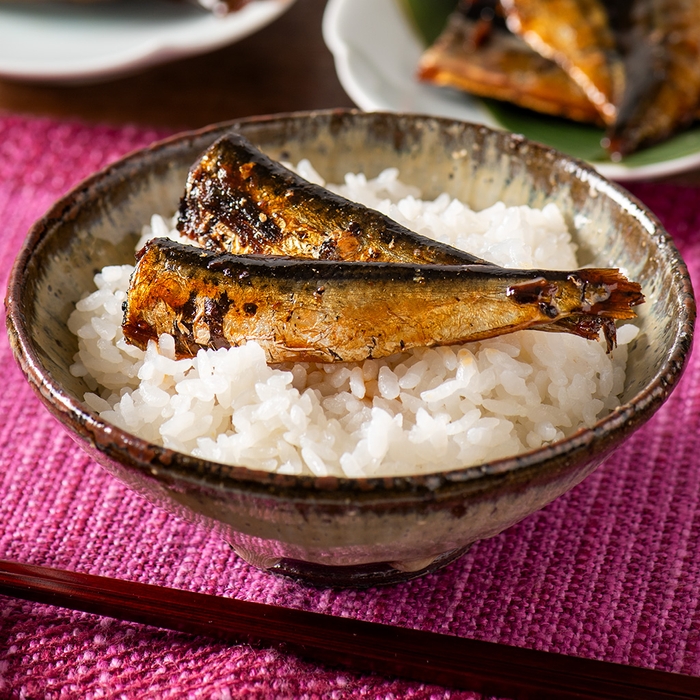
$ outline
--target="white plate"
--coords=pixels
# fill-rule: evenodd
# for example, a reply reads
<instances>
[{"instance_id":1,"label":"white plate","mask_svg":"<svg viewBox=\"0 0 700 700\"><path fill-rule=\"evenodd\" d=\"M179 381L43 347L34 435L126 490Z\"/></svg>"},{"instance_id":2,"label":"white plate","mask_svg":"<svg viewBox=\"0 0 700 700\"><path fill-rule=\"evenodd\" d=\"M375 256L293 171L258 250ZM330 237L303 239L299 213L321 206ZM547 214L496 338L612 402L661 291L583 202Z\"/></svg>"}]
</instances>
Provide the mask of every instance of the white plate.
<instances>
[{"instance_id":1,"label":"white plate","mask_svg":"<svg viewBox=\"0 0 700 700\"><path fill-rule=\"evenodd\" d=\"M329 0L324 16L323 29L325 42L333 54L339 80L351 99L363 110L411 112L456 118L497 128L501 126L479 100L459 92L420 84L414 77L418 60L423 50L423 45L397 0ZM607 162L592 162L593 166L605 177L618 180L633 180L673 174L700 166L700 147L695 144L684 151L674 148L672 157L659 156L657 160L639 165L629 165Z\"/></svg>"},{"instance_id":2,"label":"white plate","mask_svg":"<svg viewBox=\"0 0 700 700\"><path fill-rule=\"evenodd\" d=\"M0 3L0 76L16 79L65 82L101 79L131 72L150 65L215 49L245 37L269 23L291 6L294 0L255 0L238 11L221 18L183 2L168 0L121 0L113 3L75 4L48 2L22 2Z\"/></svg>"}]
</instances>

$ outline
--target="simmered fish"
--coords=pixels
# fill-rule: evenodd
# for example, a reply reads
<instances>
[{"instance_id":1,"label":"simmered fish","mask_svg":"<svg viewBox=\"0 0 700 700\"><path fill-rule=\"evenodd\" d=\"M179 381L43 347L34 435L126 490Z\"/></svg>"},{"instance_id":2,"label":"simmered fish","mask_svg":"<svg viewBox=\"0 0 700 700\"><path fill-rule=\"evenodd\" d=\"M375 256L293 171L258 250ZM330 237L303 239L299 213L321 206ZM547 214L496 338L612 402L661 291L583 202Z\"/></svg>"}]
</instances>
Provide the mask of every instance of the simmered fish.
<instances>
[{"instance_id":1,"label":"simmered fish","mask_svg":"<svg viewBox=\"0 0 700 700\"><path fill-rule=\"evenodd\" d=\"M177 227L180 232L206 248L238 254L272 254L332 260L461 264L482 264L486 261L410 231L385 215L344 198L306 180L269 158L238 133L231 132L215 142L189 172L185 192L180 204Z\"/></svg>"},{"instance_id":2,"label":"simmered fish","mask_svg":"<svg viewBox=\"0 0 700 700\"><path fill-rule=\"evenodd\" d=\"M165 332L174 337L178 356L191 356L201 348L237 346L252 340L261 344L270 363L293 361L340 362L379 358L412 348L469 342L570 318L598 318L603 329L614 332L614 320L634 317L633 306L643 301L639 286L614 269L584 269L572 272L506 269L487 265L432 265L399 263L349 262L222 254L176 243L167 239L153 239L140 253L125 306L123 332L128 341L142 348Z\"/></svg>"},{"instance_id":3,"label":"simmered fish","mask_svg":"<svg viewBox=\"0 0 700 700\"><path fill-rule=\"evenodd\" d=\"M269 158L238 133L231 132L214 143L191 169L179 210L178 230L207 249L238 254L279 255L313 259L456 265L491 264L466 252L416 234L380 213L343 198L322 187L311 183ZM551 323L536 326L538 330L571 333L590 339L597 338L602 327L610 350L615 344L615 329L613 324L603 325L598 316L581 314L555 320Z\"/></svg>"}]
</instances>

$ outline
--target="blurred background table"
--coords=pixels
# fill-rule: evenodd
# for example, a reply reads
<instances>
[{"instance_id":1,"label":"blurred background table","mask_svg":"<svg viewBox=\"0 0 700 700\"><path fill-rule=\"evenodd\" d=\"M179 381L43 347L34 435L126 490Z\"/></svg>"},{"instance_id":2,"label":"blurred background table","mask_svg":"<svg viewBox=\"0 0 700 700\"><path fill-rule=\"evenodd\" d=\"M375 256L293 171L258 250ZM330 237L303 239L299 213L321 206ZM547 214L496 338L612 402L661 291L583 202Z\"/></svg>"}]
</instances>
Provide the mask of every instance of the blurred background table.
<instances>
[{"instance_id":1,"label":"blurred background table","mask_svg":"<svg viewBox=\"0 0 700 700\"><path fill-rule=\"evenodd\" d=\"M353 103L343 90L336 76L332 56L323 42L321 26L325 0L298 0L290 9L274 22L246 39L216 51L153 67L137 74L104 82L68 85L46 84L0 80L0 110L58 117L77 117L84 120L116 124L128 123L176 129L195 128L219 121L259 114L334 107L352 107Z\"/></svg>"},{"instance_id":2,"label":"blurred background table","mask_svg":"<svg viewBox=\"0 0 700 700\"><path fill-rule=\"evenodd\" d=\"M299 0L273 23L243 40L218 50L156 66L131 75L100 82L61 84L17 81L0 78L0 111L63 118L72 118L115 125L132 124L176 130L196 128L220 121L255 115L292 111L355 106L337 79L332 55L323 42L321 27L326 0ZM700 185L700 169L663 179L678 184Z\"/></svg>"}]
</instances>

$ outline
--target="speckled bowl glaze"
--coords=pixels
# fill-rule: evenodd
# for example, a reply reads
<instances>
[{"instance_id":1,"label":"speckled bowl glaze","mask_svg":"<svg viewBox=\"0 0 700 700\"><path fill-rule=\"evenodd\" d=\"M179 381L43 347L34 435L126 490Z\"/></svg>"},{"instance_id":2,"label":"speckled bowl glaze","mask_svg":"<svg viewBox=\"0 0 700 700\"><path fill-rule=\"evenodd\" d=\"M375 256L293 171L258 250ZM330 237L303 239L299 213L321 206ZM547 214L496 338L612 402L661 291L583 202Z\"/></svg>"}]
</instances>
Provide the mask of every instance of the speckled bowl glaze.
<instances>
[{"instance_id":1,"label":"speckled bowl glaze","mask_svg":"<svg viewBox=\"0 0 700 700\"><path fill-rule=\"evenodd\" d=\"M101 465L152 502L221 534L244 559L261 568L298 577L317 585L358 586L401 581L435 569L464 552L472 542L495 535L574 487L658 409L679 380L691 346L695 307L687 269L661 223L633 197L582 163L523 138L464 123L421 116L333 111L246 119L176 136L129 156L88 179L55 204L31 230L15 264L6 300L8 330L14 353L26 377L51 412ZM590 428L539 450L477 466L423 476L357 480L284 476L192 458L146 442L102 421L80 401L87 386L68 371L78 344L65 325L74 304L91 287L94 273L107 264L132 263L135 236L153 213L172 214L183 191L187 169L210 143L229 129L238 129L274 158L295 161L307 156L329 181L341 181L345 171L363 171L371 177L387 166L399 166L403 180L419 186L427 198L446 191L480 210L499 200L538 207L553 201L561 207L581 247L581 264L622 267L643 286L646 302L639 310L643 333L632 343L622 406Z\"/></svg>"}]
</instances>

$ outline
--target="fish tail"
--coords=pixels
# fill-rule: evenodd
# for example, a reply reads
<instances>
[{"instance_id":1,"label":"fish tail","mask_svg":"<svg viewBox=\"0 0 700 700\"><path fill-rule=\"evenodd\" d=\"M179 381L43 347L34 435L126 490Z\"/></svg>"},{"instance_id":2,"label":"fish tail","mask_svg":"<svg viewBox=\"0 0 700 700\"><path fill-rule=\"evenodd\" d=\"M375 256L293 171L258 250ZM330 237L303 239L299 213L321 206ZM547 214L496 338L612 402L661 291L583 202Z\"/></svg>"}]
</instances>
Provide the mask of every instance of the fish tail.
<instances>
[{"instance_id":1,"label":"fish tail","mask_svg":"<svg viewBox=\"0 0 700 700\"><path fill-rule=\"evenodd\" d=\"M629 319L637 317L632 307L644 303L644 296L639 283L631 281L616 268L588 268L579 270L569 276L569 280L579 288L581 297L581 309L582 313L613 319Z\"/></svg>"},{"instance_id":2,"label":"fish tail","mask_svg":"<svg viewBox=\"0 0 700 700\"><path fill-rule=\"evenodd\" d=\"M527 281L511 284L506 293L517 303L525 305L537 305L544 315L551 318L553 322L540 325L541 330L570 333L591 340L597 339L602 330L608 353L616 346L616 328L615 321L636 318L633 307L644 302L640 284L631 281L617 269L588 268L569 273L557 281L554 275L548 276L543 275Z\"/></svg>"}]
</instances>

